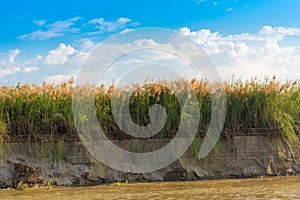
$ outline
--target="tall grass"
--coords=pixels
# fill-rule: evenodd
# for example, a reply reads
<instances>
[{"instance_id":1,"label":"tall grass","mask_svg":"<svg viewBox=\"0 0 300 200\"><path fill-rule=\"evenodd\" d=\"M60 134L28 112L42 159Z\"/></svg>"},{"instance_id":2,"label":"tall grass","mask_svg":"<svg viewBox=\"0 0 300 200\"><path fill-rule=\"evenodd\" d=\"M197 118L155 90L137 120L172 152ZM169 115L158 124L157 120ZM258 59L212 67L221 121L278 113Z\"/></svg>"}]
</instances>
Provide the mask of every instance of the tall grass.
<instances>
[{"instance_id":1,"label":"tall grass","mask_svg":"<svg viewBox=\"0 0 300 200\"><path fill-rule=\"evenodd\" d=\"M15 86L2 86L0 89L0 135L19 136L27 136L30 138L38 138L43 135L76 134L72 113L72 95L74 88L73 84L74 80L70 78L69 82L65 82L58 85L43 83L43 85L29 84L19 84ZM240 80L225 81L224 84L227 97L227 111L224 128L238 130L252 128L275 128L280 129L284 137L290 140L297 140L297 135L300 135L300 90L298 81L282 83L276 80L276 76L262 80L252 79L244 82ZM113 84L107 89L102 85L95 88L95 98L96 112L101 126L109 138L115 138L120 139L131 138L120 130L114 121L111 109L111 99L113 95L122 101L129 92L133 94L130 98L130 113L134 122L142 126L149 124L150 120L148 111L151 106L158 103L164 106L167 112L166 123L164 127L155 137L162 137L169 138L175 136L181 117L180 104L174 93L175 89L185 97L190 98L191 94L187 89L189 85L196 95L199 102L201 115L199 129L199 134L204 133L209 124L211 113L211 101L208 81L192 79L193 80L182 79L170 82L162 81L159 83L146 83L139 85L133 85L116 92L116 88Z\"/></svg>"}]
</instances>

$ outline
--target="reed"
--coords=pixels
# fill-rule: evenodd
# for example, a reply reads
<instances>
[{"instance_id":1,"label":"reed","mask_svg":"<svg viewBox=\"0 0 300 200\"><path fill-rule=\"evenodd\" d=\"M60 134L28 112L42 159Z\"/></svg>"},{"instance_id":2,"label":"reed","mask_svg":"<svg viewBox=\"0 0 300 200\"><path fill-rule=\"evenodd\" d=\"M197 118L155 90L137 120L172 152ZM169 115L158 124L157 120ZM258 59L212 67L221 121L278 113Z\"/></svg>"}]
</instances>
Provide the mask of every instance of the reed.
<instances>
[{"instance_id":1,"label":"reed","mask_svg":"<svg viewBox=\"0 0 300 200\"><path fill-rule=\"evenodd\" d=\"M201 115L200 119L199 134L205 133L210 121L211 111L211 99L209 91L209 84L206 80L186 79L181 79L174 81L161 81L154 83L135 84L118 90L112 84L107 90L103 84L95 88L95 98L96 112L101 126L109 138L123 139L128 138L132 138L121 131L114 121L111 109L111 98L114 97L120 100L119 109L124 109L124 99L126 99L126 95L130 95L130 113L134 122L142 126L149 124L150 120L148 111L151 106L155 104L160 104L165 107L167 114L167 121L164 127L155 137L169 138L175 135L179 125L181 113L180 108L180 103L177 98L175 93L179 93L186 98L191 98L191 93L188 89L188 86L192 88L199 102ZM29 138L37 138L43 135L52 134L56 135L65 134L76 134L72 113L72 96L75 85L73 86L74 79L72 77L69 81L57 85L44 83L41 86L36 84L19 84L15 86L2 86L0 89L0 136L7 135L16 137L25 135ZM296 141L300 133L300 90L298 81L282 83L276 80L275 76L271 78L266 77L264 80L253 79L245 81L237 80L223 81L227 97L227 111L224 128L237 130L251 128L276 128L280 129L284 137L290 140ZM196 109L191 107L191 110Z\"/></svg>"}]
</instances>

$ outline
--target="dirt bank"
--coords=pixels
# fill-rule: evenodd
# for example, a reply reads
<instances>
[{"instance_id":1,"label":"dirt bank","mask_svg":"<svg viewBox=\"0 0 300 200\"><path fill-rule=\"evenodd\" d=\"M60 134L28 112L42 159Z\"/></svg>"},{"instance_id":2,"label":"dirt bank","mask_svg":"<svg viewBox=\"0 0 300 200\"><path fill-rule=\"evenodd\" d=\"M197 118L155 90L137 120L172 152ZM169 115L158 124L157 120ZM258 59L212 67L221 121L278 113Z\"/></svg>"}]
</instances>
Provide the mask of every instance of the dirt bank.
<instances>
[{"instance_id":1,"label":"dirt bank","mask_svg":"<svg viewBox=\"0 0 300 200\"><path fill-rule=\"evenodd\" d=\"M91 157L82 145L77 139L67 139L60 136L51 140L31 141L26 141L19 139L12 139L2 143L1 147L0 170L0 187L16 187L18 183L22 181L31 184L46 184L50 183L56 185L79 185L97 184L128 180L129 182L138 181L161 181L184 180L214 179L248 177L290 175L300 175L300 148L296 145L287 145L279 134L271 134L267 131L252 131L245 133L223 134L219 141L211 153L203 159L198 160L194 150L195 146L191 148L179 159L167 167L151 173L141 174L126 173L114 170L102 164L98 161ZM147 151L154 147L158 148L168 142L168 140L156 139L140 140L136 139L132 140L112 141L116 144L125 149L131 150L141 148ZM200 145L203 138L198 138Z\"/></svg>"}]
</instances>

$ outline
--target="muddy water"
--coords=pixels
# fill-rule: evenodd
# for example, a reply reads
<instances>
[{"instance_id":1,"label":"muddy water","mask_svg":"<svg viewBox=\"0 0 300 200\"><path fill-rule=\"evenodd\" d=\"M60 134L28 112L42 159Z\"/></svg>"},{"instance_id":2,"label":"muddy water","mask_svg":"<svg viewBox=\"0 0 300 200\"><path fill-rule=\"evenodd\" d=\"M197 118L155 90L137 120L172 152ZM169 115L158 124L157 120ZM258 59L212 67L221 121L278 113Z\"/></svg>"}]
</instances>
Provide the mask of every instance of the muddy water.
<instances>
[{"instance_id":1,"label":"muddy water","mask_svg":"<svg viewBox=\"0 0 300 200\"><path fill-rule=\"evenodd\" d=\"M0 190L0 199L45 199L49 200L70 199L138 199L229 199L300 199L300 177L277 177L275 178L240 179L204 181L182 182L173 182L151 183L139 183L120 186L110 186L106 185L82 187L53 187L50 189L37 189L26 191L18 191L11 189Z\"/></svg>"}]
</instances>

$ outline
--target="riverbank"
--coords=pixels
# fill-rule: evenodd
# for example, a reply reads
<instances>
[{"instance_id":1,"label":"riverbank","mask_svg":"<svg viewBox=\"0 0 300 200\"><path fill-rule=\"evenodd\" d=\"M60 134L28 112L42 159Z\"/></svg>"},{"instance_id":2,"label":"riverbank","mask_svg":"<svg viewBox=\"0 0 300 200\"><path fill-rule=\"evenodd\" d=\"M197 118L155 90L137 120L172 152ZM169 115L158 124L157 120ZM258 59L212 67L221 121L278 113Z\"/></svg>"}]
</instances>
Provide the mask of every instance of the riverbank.
<instances>
[{"instance_id":1,"label":"riverbank","mask_svg":"<svg viewBox=\"0 0 300 200\"><path fill-rule=\"evenodd\" d=\"M59 136L45 138L38 140L26 141L11 138L11 141L6 140L1 144L0 171L0 183L2 188L9 187L17 187L20 182L36 184L47 184L65 186L100 184L115 182L135 182L170 181L236 178L244 178L267 176L291 176L300 174L300 149L298 144L288 144L282 137L282 135L274 130L262 129L248 129L248 131L231 131L223 132L221 137L212 152L206 157L199 160L197 157L197 145L193 144L179 159L170 165L164 168L154 172L142 174L135 173L126 173L112 169L91 157L79 140L75 137ZM132 151L140 150L149 151L155 148L160 148L170 141L166 139L153 138L151 139L112 140L112 142L125 149ZM197 143L201 144L203 139L202 137L196 137Z\"/></svg>"},{"instance_id":2,"label":"riverbank","mask_svg":"<svg viewBox=\"0 0 300 200\"><path fill-rule=\"evenodd\" d=\"M299 174L300 98L300 86L298 81L280 82L274 77L262 80L253 79L246 81L236 80L212 84L205 80L185 79L169 81L149 82L116 88L114 84L110 86L74 85L73 77L67 82L56 85L45 83L41 86L34 84L19 84L15 86L0 86L0 188L37 185L85 185L127 181L132 182L167 181L213 179L295 175ZM180 130L187 131L178 137L184 137L190 134L197 134L196 138L189 149L177 160L165 168L149 173L123 173L132 167L124 164L119 172L104 165L90 155L78 138L88 141L101 140L92 133L98 133L99 126L109 140L121 148L136 153L152 152L160 149L172 140ZM208 156L199 160L198 153L206 133L209 129L211 123L218 129L224 129L218 142ZM154 135L146 139L139 139L135 133L145 131L148 125L158 128ZM154 115L149 109L157 104L164 106L166 113L165 117L166 123L160 125L164 118L159 112ZM108 150L104 155L115 162ZM177 148L170 152L178 155ZM92 107L84 107L92 103Z\"/></svg>"}]
</instances>

